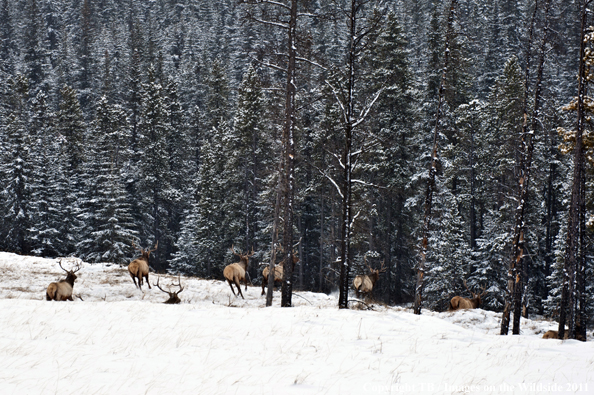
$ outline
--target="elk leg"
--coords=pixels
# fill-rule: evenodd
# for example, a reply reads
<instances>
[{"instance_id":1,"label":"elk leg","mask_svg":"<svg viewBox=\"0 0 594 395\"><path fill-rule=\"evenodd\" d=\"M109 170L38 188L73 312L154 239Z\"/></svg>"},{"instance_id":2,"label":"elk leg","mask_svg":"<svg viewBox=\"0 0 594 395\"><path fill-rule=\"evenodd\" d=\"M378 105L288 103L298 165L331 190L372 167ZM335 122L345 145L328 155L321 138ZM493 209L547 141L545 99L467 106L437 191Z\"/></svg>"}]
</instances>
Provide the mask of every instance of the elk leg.
<instances>
[{"instance_id":1,"label":"elk leg","mask_svg":"<svg viewBox=\"0 0 594 395\"><path fill-rule=\"evenodd\" d=\"M134 275L130 274L131 278L132 278L135 285L135 287L139 288L138 287L136 280L136 277Z\"/></svg>"},{"instance_id":2,"label":"elk leg","mask_svg":"<svg viewBox=\"0 0 594 395\"><path fill-rule=\"evenodd\" d=\"M241 290L240 283L238 280L235 280L235 283L238 289L240 296L241 294L242 299L245 299L243 295ZM246 291L247 289L247 283L246 285Z\"/></svg>"},{"instance_id":3,"label":"elk leg","mask_svg":"<svg viewBox=\"0 0 594 395\"><path fill-rule=\"evenodd\" d=\"M235 297L236 296L237 296L235 292L233 287L232 286L233 282L232 284L231 280L227 280L232 291Z\"/></svg>"},{"instance_id":4,"label":"elk leg","mask_svg":"<svg viewBox=\"0 0 594 395\"><path fill-rule=\"evenodd\" d=\"M147 284L149 288L150 290L151 288L149 280L148 275L148 274L145 276Z\"/></svg>"},{"instance_id":5,"label":"elk leg","mask_svg":"<svg viewBox=\"0 0 594 395\"><path fill-rule=\"evenodd\" d=\"M264 277L263 276L262 285L262 291L261 295L265 295L265 291L266 281Z\"/></svg>"}]
</instances>

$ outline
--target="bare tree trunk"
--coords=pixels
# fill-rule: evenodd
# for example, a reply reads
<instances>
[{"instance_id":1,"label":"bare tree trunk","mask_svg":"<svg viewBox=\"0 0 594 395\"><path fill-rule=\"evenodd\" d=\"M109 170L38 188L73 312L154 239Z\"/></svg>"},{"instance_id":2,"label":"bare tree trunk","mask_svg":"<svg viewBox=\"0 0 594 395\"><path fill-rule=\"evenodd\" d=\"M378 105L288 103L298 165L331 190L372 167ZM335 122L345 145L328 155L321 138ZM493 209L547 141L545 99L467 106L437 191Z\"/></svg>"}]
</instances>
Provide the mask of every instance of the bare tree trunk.
<instances>
[{"instance_id":1,"label":"bare tree trunk","mask_svg":"<svg viewBox=\"0 0 594 395\"><path fill-rule=\"evenodd\" d=\"M323 268L324 260L323 256L324 246L324 195L323 184L322 186L320 200L320 234L319 245L320 243L319 252L320 257L319 268L319 281L318 292L322 292L323 278Z\"/></svg>"},{"instance_id":2,"label":"bare tree trunk","mask_svg":"<svg viewBox=\"0 0 594 395\"><path fill-rule=\"evenodd\" d=\"M449 65L450 45L451 32L453 31L453 27L455 14L455 9L457 5L457 0L452 0L450 4L450 10L448 20L448 31L446 38L444 56L444 65L439 90L438 105L433 139L432 158L431 167L429 171L429 178L425 198L424 207L423 236L420 255L420 261L417 270L417 278L415 290L414 313L420 315L422 307L422 296L424 284L424 276L426 268L426 259L428 248L429 227L431 219L432 200L435 189L435 183L438 161L438 137L441 124L443 104L447 70Z\"/></svg>"},{"instance_id":3,"label":"bare tree trunk","mask_svg":"<svg viewBox=\"0 0 594 395\"><path fill-rule=\"evenodd\" d=\"M276 257L277 244L278 238L278 226L280 214L280 203L281 193L280 188L277 188L275 208L273 225L272 234L271 257L269 264L269 272L267 282L268 285L266 299L266 306L268 307L272 306L274 283L275 274L274 272ZM279 177L281 176L281 172L279 172ZM280 185L280 178L279 183Z\"/></svg>"},{"instance_id":4,"label":"bare tree trunk","mask_svg":"<svg viewBox=\"0 0 594 395\"><path fill-rule=\"evenodd\" d=\"M283 182L284 210L283 216L284 222L283 242L284 258L282 293L281 302L281 307L291 307L292 303L293 251L292 252L294 212L294 199L295 179L294 175L295 153L294 138L295 116L295 99L296 87L295 83L296 69L296 49L295 45L297 20L297 0L290 1L290 17L288 25L288 39L287 46L288 52L287 75L285 110L285 120L283 132L284 154L284 178Z\"/></svg>"},{"instance_id":5,"label":"bare tree trunk","mask_svg":"<svg viewBox=\"0 0 594 395\"><path fill-rule=\"evenodd\" d=\"M560 309L558 334L560 339L564 339L566 322L569 330L568 338L573 339L577 338L576 319L577 317L582 325L585 316L576 317L578 302L583 309L582 299L579 294L583 279L575 279L583 275L583 264L582 260L584 256L583 233L585 228L583 211L585 206L584 201L584 182L585 178L584 169L583 139L584 123L584 99L586 86L585 41L585 35L587 27L588 11L588 6L591 0L584 0L581 5L581 16L580 49L578 83L577 112L577 121L575 141L573 178L572 191L568 221L564 269L564 279ZM579 328L581 333L586 328Z\"/></svg>"}]
</instances>

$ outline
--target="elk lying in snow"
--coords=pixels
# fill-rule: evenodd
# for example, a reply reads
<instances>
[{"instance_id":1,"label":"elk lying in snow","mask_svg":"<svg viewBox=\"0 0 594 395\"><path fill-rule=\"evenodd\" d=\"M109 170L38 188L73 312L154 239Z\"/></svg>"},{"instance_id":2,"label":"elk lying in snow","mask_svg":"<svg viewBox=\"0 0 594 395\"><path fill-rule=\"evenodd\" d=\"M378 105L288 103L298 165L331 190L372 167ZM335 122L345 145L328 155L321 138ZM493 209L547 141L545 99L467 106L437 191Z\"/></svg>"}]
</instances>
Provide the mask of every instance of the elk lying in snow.
<instances>
[{"instance_id":1,"label":"elk lying in snow","mask_svg":"<svg viewBox=\"0 0 594 395\"><path fill-rule=\"evenodd\" d=\"M451 299L448 311L453 311L463 309L474 309L479 307L481 302L481 298L486 292L484 287L482 288L482 292L479 294L473 292L468 289L466 282L464 279L464 285L467 290L471 293L473 297L471 299L458 296L455 296Z\"/></svg>"},{"instance_id":2,"label":"elk lying in snow","mask_svg":"<svg viewBox=\"0 0 594 395\"><path fill-rule=\"evenodd\" d=\"M545 332L542 338L545 339L558 339L559 334L557 330L550 330L546 332ZM567 329L564 334L564 339L568 339L569 332Z\"/></svg>"},{"instance_id":3,"label":"elk lying in snow","mask_svg":"<svg viewBox=\"0 0 594 395\"><path fill-rule=\"evenodd\" d=\"M81 269L80 263L77 264L73 270L67 270L62 267L60 259L59 265L67 274L66 279L61 280L57 282L50 283L46 291L46 300L64 301L68 300L73 301L72 297L74 281L78 278L75 274L77 272Z\"/></svg>"},{"instance_id":4,"label":"elk lying in snow","mask_svg":"<svg viewBox=\"0 0 594 395\"><path fill-rule=\"evenodd\" d=\"M285 260L284 260L274 267L274 283L282 281L283 277L283 272L284 264ZM265 295L265 287L268 285L269 267L268 264L264 269L262 273L263 278L262 281L262 291L261 295ZM293 254L293 269L299 260L297 255Z\"/></svg>"},{"instance_id":5,"label":"elk lying in snow","mask_svg":"<svg viewBox=\"0 0 594 395\"><path fill-rule=\"evenodd\" d=\"M240 261L226 266L224 269L223 274L226 280L227 280L234 295L237 296L234 290L232 285L235 284L238 290L239 294L244 299L243 295L240 288L240 282L244 280L245 286L246 291L247 289L247 276L249 276L247 269L249 265L249 258L254 254L253 247L251 253L245 254L236 253L232 244L231 250L234 254L240 257Z\"/></svg>"},{"instance_id":6,"label":"elk lying in snow","mask_svg":"<svg viewBox=\"0 0 594 395\"><path fill-rule=\"evenodd\" d=\"M159 286L159 282L160 278L158 276L158 281L154 285L158 288L163 292L167 293L169 295L169 299L163 303L168 304L179 304L181 301L179 297L178 298L178 294L182 292L184 288L181 285L180 275L179 277L178 275L178 284L172 284L172 286L179 286L180 290L171 292L171 290L167 291L163 289Z\"/></svg>"},{"instance_id":7,"label":"elk lying in snow","mask_svg":"<svg viewBox=\"0 0 594 395\"><path fill-rule=\"evenodd\" d=\"M133 243L132 244L135 248L139 249L141 253L141 257L134 260L128 265L128 270L132 279L133 279L135 286L141 290L141 287L143 283L143 278L145 278L149 289L151 288L148 276L149 274L149 259L150 253L156 250L158 246L158 240L153 249L149 249L145 250L138 247ZM136 283L136 279L138 279L138 284Z\"/></svg>"},{"instance_id":8,"label":"elk lying in snow","mask_svg":"<svg viewBox=\"0 0 594 395\"><path fill-rule=\"evenodd\" d=\"M384 262L382 262L380 269L374 269L369 266L364 257L366 266L370 269L370 273L365 275L358 275L354 278L353 283L356 293L357 297L360 297L362 295L371 295L374 285L379 278L380 273L386 272L387 268L384 267Z\"/></svg>"}]
</instances>

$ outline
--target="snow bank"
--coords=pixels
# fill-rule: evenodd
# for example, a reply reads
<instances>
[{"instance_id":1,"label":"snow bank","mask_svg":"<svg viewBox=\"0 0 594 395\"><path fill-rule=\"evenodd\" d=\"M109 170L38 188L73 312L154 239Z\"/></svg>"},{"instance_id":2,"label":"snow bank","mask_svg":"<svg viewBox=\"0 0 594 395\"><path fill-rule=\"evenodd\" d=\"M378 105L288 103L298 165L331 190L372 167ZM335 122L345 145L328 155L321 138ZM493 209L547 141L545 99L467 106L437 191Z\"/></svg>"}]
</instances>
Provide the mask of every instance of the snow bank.
<instances>
[{"instance_id":1,"label":"snow bank","mask_svg":"<svg viewBox=\"0 0 594 395\"><path fill-rule=\"evenodd\" d=\"M336 297L306 292L295 295L293 308L266 307L259 287L248 287L245 300L234 298L225 282L181 277L185 288L180 295L184 303L177 305L164 305L167 296L158 290L137 291L124 268L117 266L84 264L74 288L75 302L47 302L43 299L46 285L62 277L61 270L53 260L0 253L0 393L5 394L288 394L366 394L425 393L429 394L492 393L594 393L594 348L591 343L540 339L540 333L555 326L551 322L523 321L524 333L519 336L497 336L498 314L479 310L450 313L431 313L415 316L405 309L378 307L377 311L338 310ZM168 277L160 281L166 285L171 282ZM275 292L275 303L281 296Z\"/></svg>"}]
</instances>

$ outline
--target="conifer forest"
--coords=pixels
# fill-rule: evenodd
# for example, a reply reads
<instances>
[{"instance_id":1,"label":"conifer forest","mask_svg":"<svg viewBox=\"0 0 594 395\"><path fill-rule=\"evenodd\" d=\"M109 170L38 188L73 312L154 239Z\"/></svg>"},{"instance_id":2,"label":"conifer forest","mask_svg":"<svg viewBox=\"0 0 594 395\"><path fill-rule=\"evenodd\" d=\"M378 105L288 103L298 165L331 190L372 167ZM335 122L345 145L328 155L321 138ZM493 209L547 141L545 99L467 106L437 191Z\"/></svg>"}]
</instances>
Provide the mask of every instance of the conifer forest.
<instances>
[{"instance_id":1,"label":"conifer forest","mask_svg":"<svg viewBox=\"0 0 594 395\"><path fill-rule=\"evenodd\" d=\"M127 264L136 256L135 246L150 248L158 244L149 261L153 270L223 280L223 267L237 260L232 251L253 252L248 270L253 284L261 284L263 267L285 262L282 292L283 306L291 306L291 289L340 293L339 307L348 307L354 276L382 268L372 293L374 301L446 311L453 296L482 292L482 308L502 312L502 335L512 325L516 334L520 316L542 315L560 321L574 339L584 333L593 309L594 145L594 100L588 96L594 76L594 23L589 0L66 0L0 0L0 250L44 257L75 256L89 262Z\"/></svg>"}]
</instances>

